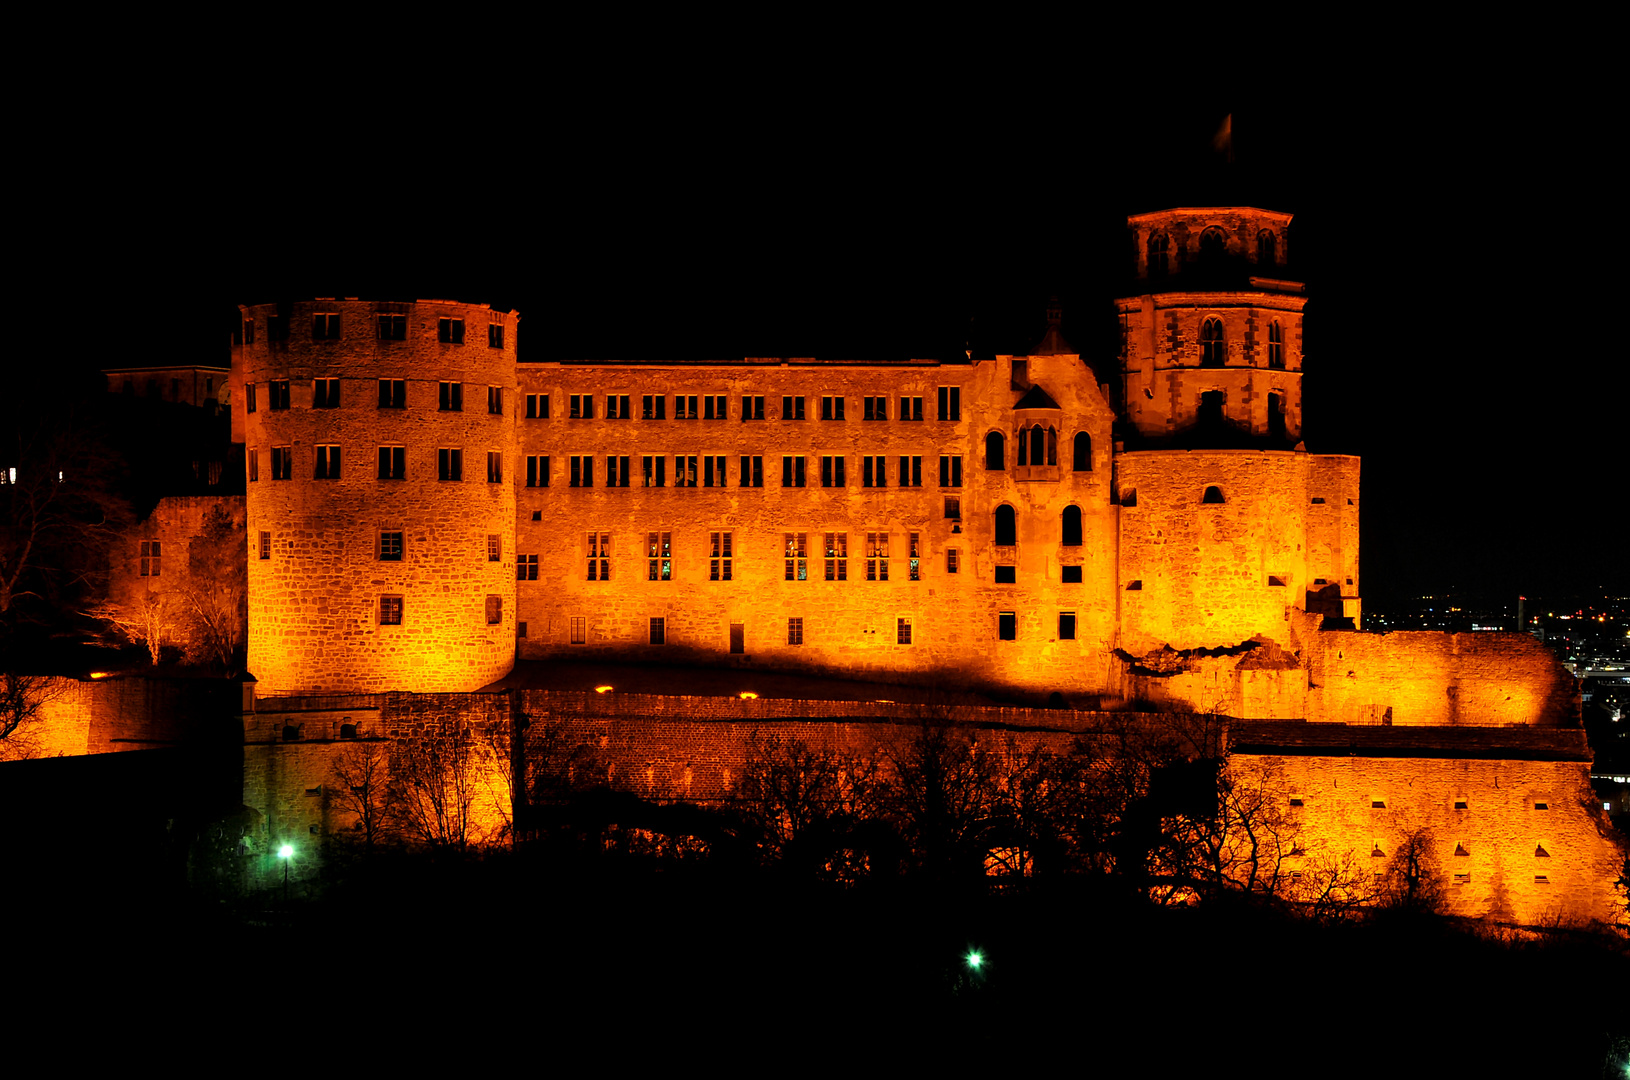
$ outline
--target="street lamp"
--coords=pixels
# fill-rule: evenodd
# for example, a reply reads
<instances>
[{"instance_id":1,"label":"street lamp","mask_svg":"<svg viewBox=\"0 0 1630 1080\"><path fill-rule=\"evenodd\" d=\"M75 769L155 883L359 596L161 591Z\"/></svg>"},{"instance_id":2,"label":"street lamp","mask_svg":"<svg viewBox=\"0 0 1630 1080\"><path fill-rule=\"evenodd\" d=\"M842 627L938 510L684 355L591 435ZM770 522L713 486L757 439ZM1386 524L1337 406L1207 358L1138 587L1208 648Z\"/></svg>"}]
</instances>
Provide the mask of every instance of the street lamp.
<instances>
[{"instance_id":1,"label":"street lamp","mask_svg":"<svg viewBox=\"0 0 1630 1080\"><path fill-rule=\"evenodd\" d=\"M283 878L283 888L285 907L287 906L288 894L289 866L294 853L293 845L283 843L278 850L277 855L283 862L284 871Z\"/></svg>"}]
</instances>

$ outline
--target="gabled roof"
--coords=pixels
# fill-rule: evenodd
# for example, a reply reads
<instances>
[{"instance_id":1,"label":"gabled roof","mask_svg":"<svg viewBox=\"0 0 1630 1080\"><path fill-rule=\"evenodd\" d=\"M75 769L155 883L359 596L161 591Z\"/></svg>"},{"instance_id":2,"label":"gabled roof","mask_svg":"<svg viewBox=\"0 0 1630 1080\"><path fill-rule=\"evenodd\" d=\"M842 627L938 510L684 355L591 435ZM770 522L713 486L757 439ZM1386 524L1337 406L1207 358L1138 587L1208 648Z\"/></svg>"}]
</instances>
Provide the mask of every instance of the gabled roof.
<instances>
[{"instance_id":1,"label":"gabled roof","mask_svg":"<svg viewBox=\"0 0 1630 1080\"><path fill-rule=\"evenodd\" d=\"M1061 408L1039 384L1033 384L1012 408L1017 409L1057 409Z\"/></svg>"}]
</instances>

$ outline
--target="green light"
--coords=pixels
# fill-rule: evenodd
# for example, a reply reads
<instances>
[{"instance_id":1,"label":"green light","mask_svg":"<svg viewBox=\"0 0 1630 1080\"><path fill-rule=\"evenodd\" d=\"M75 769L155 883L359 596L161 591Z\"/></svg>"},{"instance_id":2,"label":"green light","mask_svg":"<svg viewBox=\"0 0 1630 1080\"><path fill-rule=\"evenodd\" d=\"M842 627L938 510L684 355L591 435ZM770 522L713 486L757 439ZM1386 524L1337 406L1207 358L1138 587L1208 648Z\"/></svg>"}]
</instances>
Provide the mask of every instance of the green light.
<instances>
[{"instance_id":1,"label":"green light","mask_svg":"<svg viewBox=\"0 0 1630 1080\"><path fill-rule=\"evenodd\" d=\"M278 855L280 858L287 859L291 858L294 850L292 845L284 844L279 848Z\"/></svg>"},{"instance_id":2,"label":"green light","mask_svg":"<svg viewBox=\"0 0 1630 1080\"><path fill-rule=\"evenodd\" d=\"M965 960L969 968L976 971L981 968L984 961L981 953L976 950L970 950L966 956Z\"/></svg>"}]
</instances>

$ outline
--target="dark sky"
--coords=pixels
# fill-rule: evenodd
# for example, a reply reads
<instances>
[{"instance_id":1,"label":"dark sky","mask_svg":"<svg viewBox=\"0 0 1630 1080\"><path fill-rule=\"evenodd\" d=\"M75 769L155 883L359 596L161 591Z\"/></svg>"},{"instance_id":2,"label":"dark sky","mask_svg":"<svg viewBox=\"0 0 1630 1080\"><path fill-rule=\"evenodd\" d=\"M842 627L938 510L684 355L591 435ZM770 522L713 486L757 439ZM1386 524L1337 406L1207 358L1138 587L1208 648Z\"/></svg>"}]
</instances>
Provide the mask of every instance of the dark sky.
<instances>
[{"instance_id":1,"label":"dark sky","mask_svg":"<svg viewBox=\"0 0 1630 1080\"><path fill-rule=\"evenodd\" d=\"M568 60L558 72L531 68L487 85L370 84L366 72L304 92L224 93L219 107L199 103L200 86L171 113L113 103L91 134L47 146L62 153L40 172L41 274L92 300L81 366L184 358L223 363L236 304L312 294L473 299L522 311L522 359L820 355L858 358L953 356L971 331L981 351L1023 351L1040 336L1044 301L1056 291L1066 304L1066 334L1100 370L1113 370L1113 298L1127 257L1124 216L1161 207L1233 201L1292 212L1291 256L1309 283L1304 425L1309 449L1364 455L1364 591L1374 602L1456 586L1506 596L1603 587L1624 590L1624 356L1585 331L1617 323L1589 294L1610 281L1595 213L1609 198L1599 117L1586 106L1528 97L1520 84L1472 95L1424 84L1375 102L1362 95L1221 87L1186 95L1129 94L1126 73L1078 75L1067 65L1046 76L930 61L880 77L866 63L784 72L772 61L725 68L673 61L636 77L637 56L614 68ZM1235 163L1220 159L1211 138L1232 113Z\"/></svg>"}]
</instances>

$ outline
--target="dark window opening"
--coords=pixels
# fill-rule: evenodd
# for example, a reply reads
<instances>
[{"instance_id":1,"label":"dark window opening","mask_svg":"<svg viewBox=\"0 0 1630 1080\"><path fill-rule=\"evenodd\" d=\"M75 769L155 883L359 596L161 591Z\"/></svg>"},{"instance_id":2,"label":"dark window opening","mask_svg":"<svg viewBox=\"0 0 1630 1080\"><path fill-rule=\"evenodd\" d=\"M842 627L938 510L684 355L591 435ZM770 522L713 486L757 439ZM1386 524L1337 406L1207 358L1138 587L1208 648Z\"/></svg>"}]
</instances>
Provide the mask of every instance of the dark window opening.
<instances>
[{"instance_id":1,"label":"dark window opening","mask_svg":"<svg viewBox=\"0 0 1630 1080\"><path fill-rule=\"evenodd\" d=\"M1264 265L1271 266L1277 263L1276 237L1272 231L1264 230L1258 235L1258 263Z\"/></svg>"},{"instance_id":2,"label":"dark window opening","mask_svg":"<svg viewBox=\"0 0 1630 1080\"><path fill-rule=\"evenodd\" d=\"M993 431L988 434L985 441L986 453L986 470L999 471L1005 469L1005 441L1002 433Z\"/></svg>"},{"instance_id":3,"label":"dark window opening","mask_svg":"<svg viewBox=\"0 0 1630 1080\"><path fill-rule=\"evenodd\" d=\"M1213 267L1220 263L1227 255L1227 243L1226 236L1220 228L1212 227L1205 230L1201 235L1199 247L1200 259L1203 265Z\"/></svg>"},{"instance_id":4,"label":"dark window opening","mask_svg":"<svg viewBox=\"0 0 1630 1080\"><path fill-rule=\"evenodd\" d=\"M1013 506L1003 505L996 509L994 518L995 530L995 544L1003 546L1011 546L1016 544L1016 515Z\"/></svg>"},{"instance_id":5,"label":"dark window opening","mask_svg":"<svg viewBox=\"0 0 1630 1080\"><path fill-rule=\"evenodd\" d=\"M1214 485L1206 487L1202 501L1205 504L1221 504L1225 503L1225 499L1220 487Z\"/></svg>"},{"instance_id":6,"label":"dark window opening","mask_svg":"<svg viewBox=\"0 0 1630 1080\"><path fill-rule=\"evenodd\" d=\"M1082 583L1083 578L1082 573L1082 567L1078 565L1066 565L1061 568L1061 582L1065 584L1077 584Z\"/></svg>"},{"instance_id":7,"label":"dark window opening","mask_svg":"<svg viewBox=\"0 0 1630 1080\"><path fill-rule=\"evenodd\" d=\"M1201 350L1201 367L1224 367L1226 350L1223 324L1219 319L1209 318L1203 321L1200 334Z\"/></svg>"},{"instance_id":8,"label":"dark window opening","mask_svg":"<svg viewBox=\"0 0 1630 1080\"><path fill-rule=\"evenodd\" d=\"M1016 612L1011 612L999 612L998 633L999 640L1011 641L1016 639Z\"/></svg>"},{"instance_id":9,"label":"dark window opening","mask_svg":"<svg viewBox=\"0 0 1630 1080\"><path fill-rule=\"evenodd\" d=\"M1075 435L1073 442L1073 470L1078 472L1091 471L1092 465L1091 437L1085 432L1080 432Z\"/></svg>"},{"instance_id":10,"label":"dark window opening","mask_svg":"<svg viewBox=\"0 0 1630 1080\"><path fill-rule=\"evenodd\" d=\"M999 565L995 567L995 583L1000 584L1016 584L1016 567L1011 565Z\"/></svg>"},{"instance_id":11,"label":"dark window opening","mask_svg":"<svg viewBox=\"0 0 1630 1080\"><path fill-rule=\"evenodd\" d=\"M1206 427L1220 427L1224 421L1224 414L1225 394L1221 391L1208 391L1202 393L1197 418L1200 425Z\"/></svg>"},{"instance_id":12,"label":"dark window opening","mask_svg":"<svg viewBox=\"0 0 1630 1080\"><path fill-rule=\"evenodd\" d=\"M1072 505L1066 507L1062 514L1062 534L1061 543L1065 546L1079 546L1083 543L1082 514L1079 507Z\"/></svg>"},{"instance_id":13,"label":"dark window opening","mask_svg":"<svg viewBox=\"0 0 1630 1080\"><path fill-rule=\"evenodd\" d=\"M1126 587L1126 591L1142 591L1143 587L1143 584L1141 580L1132 580Z\"/></svg>"}]
</instances>

